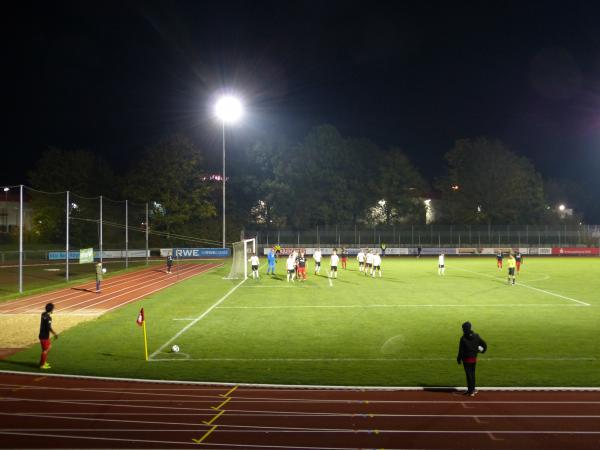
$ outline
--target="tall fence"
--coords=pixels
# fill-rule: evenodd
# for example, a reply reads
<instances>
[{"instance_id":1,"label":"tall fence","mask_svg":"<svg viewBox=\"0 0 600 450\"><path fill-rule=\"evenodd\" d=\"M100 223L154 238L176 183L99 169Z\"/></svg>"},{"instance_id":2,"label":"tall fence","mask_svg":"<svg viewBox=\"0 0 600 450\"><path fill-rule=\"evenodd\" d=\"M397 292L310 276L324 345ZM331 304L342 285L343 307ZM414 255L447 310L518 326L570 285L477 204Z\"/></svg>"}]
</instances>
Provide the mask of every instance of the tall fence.
<instances>
[{"instance_id":1,"label":"tall fence","mask_svg":"<svg viewBox=\"0 0 600 450\"><path fill-rule=\"evenodd\" d=\"M104 196L88 197L70 191L56 192L46 192L21 185L4 187L0 201L4 220L0 229L0 296L48 286L62 282L93 276L95 268L93 263L79 264L79 249L93 248L96 260L104 263L108 270L112 271L148 263L150 256L160 256L160 247L198 247L199 243L210 246L218 244L207 240L165 232L151 227L153 218L151 205L137 203L126 200L115 200Z\"/></svg>"},{"instance_id":2,"label":"tall fence","mask_svg":"<svg viewBox=\"0 0 600 450\"><path fill-rule=\"evenodd\" d=\"M246 230L247 235L257 236L261 245L310 246L320 245L351 246L379 246L383 243L388 246L397 247L523 247L531 246L542 247L559 247L570 246L577 247L598 246L600 242L600 225L574 225L565 223L557 225L405 225L387 227L343 226L316 227L308 230L275 229L261 230Z\"/></svg>"}]
</instances>

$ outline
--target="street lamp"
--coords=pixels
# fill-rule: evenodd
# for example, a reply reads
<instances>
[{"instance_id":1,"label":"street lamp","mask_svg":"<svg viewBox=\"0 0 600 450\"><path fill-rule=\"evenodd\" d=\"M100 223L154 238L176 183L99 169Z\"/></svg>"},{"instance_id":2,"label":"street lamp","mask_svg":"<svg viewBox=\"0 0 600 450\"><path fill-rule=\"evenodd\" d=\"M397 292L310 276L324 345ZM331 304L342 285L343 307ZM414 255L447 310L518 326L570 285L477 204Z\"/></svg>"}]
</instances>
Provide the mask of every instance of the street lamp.
<instances>
[{"instance_id":1,"label":"street lamp","mask_svg":"<svg viewBox=\"0 0 600 450\"><path fill-rule=\"evenodd\" d=\"M235 97L230 95L226 95L219 98L215 105L214 111L217 118L221 120L222 124L222 155L223 159L222 166L222 181L223 185L222 192L222 221L223 219L222 232L223 248L226 248L226 220L225 216L226 208L225 198L226 188L225 157L226 142L225 137L225 123L232 124L238 121L243 114L243 107L241 101Z\"/></svg>"}]
</instances>

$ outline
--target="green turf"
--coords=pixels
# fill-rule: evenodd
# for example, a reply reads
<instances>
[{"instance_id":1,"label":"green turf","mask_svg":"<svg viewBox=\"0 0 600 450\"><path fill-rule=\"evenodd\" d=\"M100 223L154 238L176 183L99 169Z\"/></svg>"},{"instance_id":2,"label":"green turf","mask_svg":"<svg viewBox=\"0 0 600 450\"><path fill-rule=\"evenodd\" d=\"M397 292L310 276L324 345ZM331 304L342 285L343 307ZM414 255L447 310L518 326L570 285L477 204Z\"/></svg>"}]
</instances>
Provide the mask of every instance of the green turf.
<instances>
[{"instance_id":1,"label":"green turf","mask_svg":"<svg viewBox=\"0 0 600 450\"><path fill-rule=\"evenodd\" d=\"M174 341L182 350L178 355L168 352L155 356L160 361L143 362L142 331L134 322L141 305L146 310L150 354L191 322L187 320L200 316L239 282L222 279L228 271L227 266L196 277L64 333L55 344L50 357L55 372L110 376L211 381L341 385L384 385L449 386L464 385L464 373L455 360L462 322L468 319L489 344L489 351L481 357L478 367L478 385L485 386L600 386L600 258L527 258L518 282L529 285L507 286L504 272L497 271L494 258L447 258L446 276L437 276L437 258L384 258L384 278L372 279L359 274L354 261L330 284L326 276L313 276L311 260L308 282L288 284L283 277L283 260L278 263L278 278L267 277L261 267L262 280L247 280L218 306ZM0 369L35 370L39 349L35 346L0 362ZM60 320L55 320L55 327L60 331Z\"/></svg>"}]
</instances>

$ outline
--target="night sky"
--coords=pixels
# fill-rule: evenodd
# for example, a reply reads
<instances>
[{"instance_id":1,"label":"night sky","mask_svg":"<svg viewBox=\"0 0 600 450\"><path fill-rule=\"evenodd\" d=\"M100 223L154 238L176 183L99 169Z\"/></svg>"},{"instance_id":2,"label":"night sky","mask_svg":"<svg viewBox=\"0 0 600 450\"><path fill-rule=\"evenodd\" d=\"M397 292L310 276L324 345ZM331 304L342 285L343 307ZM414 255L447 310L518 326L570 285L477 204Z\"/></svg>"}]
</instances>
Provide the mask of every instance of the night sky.
<instances>
[{"instance_id":1,"label":"night sky","mask_svg":"<svg viewBox=\"0 0 600 450\"><path fill-rule=\"evenodd\" d=\"M346 136L367 137L384 147L396 144L405 150L429 180L443 173L443 157L456 139L483 135L500 138L514 150L532 159L544 176L573 178L600 191L600 2L477 2L356 2L346 1L264 2L257 1L59 2L15 2L4 12L4 53L5 125L0 184L25 182L25 174L38 154L47 146L101 151L122 174L138 156L139 148L172 131L188 132L212 158L220 153L219 129L210 112L215 93L226 87L240 93L247 105L247 117L232 133L232 159L237 148L258 138L280 134L300 139L311 126L326 123L336 126Z\"/></svg>"}]
</instances>

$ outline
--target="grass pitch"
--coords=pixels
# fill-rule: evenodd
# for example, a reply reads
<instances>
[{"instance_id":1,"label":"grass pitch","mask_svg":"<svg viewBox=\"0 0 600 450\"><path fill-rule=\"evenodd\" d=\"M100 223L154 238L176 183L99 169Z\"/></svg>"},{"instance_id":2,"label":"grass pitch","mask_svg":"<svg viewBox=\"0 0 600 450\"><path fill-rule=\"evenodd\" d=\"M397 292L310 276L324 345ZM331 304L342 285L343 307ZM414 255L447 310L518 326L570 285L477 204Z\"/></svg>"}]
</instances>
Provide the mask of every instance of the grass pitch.
<instances>
[{"instance_id":1,"label":"grass pitch","mask_svg":"<svg viewBox=\"0 0 600 450\"><path fill-rule=\"evenodd\" d=\"M286 283L283 260L279 260L276 277L265 276L266 267L261 267L261 280L224 280L228 267L213 270L91 321L83 323L62 334L49 355L54 372L92 375L209 381L332 385L464 386L464 373L455 360L462 322L469 320L490 346L487 353L481 357L477 373L479 386L600 386L600 258L526 258L515 287L506 284L506 269L498 271L493 257L446 257L446 276L437 275L437 258L383 258L383 279L367 277L360 273L354 260L333 281L326 276L327 260L316 277L310 260L306 282ZM37 345L0 362L0 369L37 370L39 350ZM146 311L150 361L144 361L142 330L134 322L142 305ZM172 343L181 348L179 353L169 352ZM60 332L60 320L55 320L55 328Z\"/></svg>"}]
</instances>

